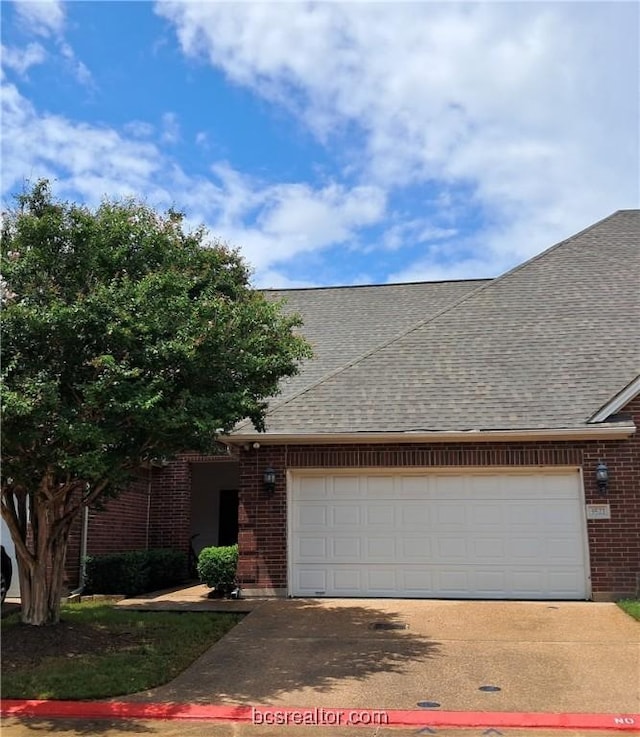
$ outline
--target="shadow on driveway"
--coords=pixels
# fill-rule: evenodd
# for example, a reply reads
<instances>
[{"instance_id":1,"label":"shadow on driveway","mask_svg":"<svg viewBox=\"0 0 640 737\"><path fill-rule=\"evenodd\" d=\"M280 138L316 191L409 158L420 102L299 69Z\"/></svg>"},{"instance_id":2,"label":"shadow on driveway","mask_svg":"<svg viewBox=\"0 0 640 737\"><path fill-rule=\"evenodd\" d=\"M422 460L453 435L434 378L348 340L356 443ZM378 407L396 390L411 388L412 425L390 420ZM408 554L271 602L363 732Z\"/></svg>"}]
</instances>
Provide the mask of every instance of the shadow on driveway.
<instances>
[{"instance_id":1,"label":"shadow on driveway","mask_svg":"<svg viewBox=\"0 0 640 737\"><path fill-rule=\"evenodd\" d=\"M170 683L147 692L131 696L127 700L203 703L226 702L264 704L277 702L279 697L294 692L307 691L316 695L312 705L320 705L318 694L327 693L347 679L355 691L376 673L405 674L408 664L440 657L440 644L426 636L412 633L400 613L371 606L337 605L316 600L277 600L266 603L247 617L184 672Z\"/></svg>"}]
</instances>

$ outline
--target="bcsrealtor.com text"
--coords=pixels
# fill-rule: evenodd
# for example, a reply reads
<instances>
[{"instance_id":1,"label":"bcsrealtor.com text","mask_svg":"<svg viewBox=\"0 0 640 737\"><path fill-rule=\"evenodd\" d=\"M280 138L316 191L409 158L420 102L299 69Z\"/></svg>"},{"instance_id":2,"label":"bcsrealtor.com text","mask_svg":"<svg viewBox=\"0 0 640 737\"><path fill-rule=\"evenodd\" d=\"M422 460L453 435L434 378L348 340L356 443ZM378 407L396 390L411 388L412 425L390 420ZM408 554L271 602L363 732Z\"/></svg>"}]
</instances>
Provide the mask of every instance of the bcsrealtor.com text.
<instances>
[{"instance_id":1,"label":"bcsrealtor.com text","mask_svg":"<svg viewBox=\"0 0 640 737\"><path fill-rule=\"evenodd\" d=\"M289 725L314 726L386 725L390 722L385 710L377 710L357 709L353 710L316 707L305 709L258 709L252 706L251 713L251 720L253 725Z\"/></svg>"}]
</instances>

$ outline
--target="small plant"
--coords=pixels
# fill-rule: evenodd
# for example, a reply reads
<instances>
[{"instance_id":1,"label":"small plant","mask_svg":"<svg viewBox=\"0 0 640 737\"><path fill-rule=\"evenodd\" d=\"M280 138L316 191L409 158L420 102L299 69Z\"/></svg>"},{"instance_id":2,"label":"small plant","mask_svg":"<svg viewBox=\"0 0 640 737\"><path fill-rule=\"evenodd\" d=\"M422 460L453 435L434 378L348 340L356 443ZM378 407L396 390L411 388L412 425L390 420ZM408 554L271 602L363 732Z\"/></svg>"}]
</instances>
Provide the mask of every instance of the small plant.
<instances>
[{"instance_id":1,"label":"small plant","mask_svg":"<svg viewBox=\"0 0 640 737\"><path fill-rule=\"evenodd\" d=\"M221 595L230 595L232 590L236 588L236 574L238 558L238 544L229 546L207 547L201 551L198 560L198 574L201 581L208 586L214 589Z\"/></svg>"}]
</instances>

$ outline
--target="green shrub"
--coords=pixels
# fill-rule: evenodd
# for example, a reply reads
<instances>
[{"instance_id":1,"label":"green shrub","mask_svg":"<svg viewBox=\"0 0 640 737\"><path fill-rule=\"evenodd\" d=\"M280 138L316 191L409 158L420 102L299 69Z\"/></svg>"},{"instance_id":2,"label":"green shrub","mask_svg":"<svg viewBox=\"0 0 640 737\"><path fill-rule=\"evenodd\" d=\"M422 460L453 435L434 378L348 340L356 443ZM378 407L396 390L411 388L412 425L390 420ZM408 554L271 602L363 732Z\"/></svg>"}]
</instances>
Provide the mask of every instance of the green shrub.
<instances>
[{"instance_id":1,"label":"green shrub","mask_svg":"<svg viewBox=\"0 0 640 737\"><path fill-rule=\"evenodd\" d=\"M238 558L238 544L229 546L209 547L202 549L198 558L198 563L197 567L200 580L210 587L224 587L233 586L236 581L236 573Z\"/></svg>"},{"instance_id":2,"label":"green shrub","mask_svg":"<svg viewBox=\"0 0 640 737\"><path fill-rule=\"evenodd\" d=\"M169 549L134 551L97 556L86 557L85 593L90 594L122 594L130 596L172 586L185 580L186 570L186 555L182 552Z\"/></svg>"},{"instance_id":3,"label":"green shrub","mask_svg":"<svg viewBox=\"0 0 640 737\"><path fill-rule=\"evenodd\" d=\"M187 556L182 552L171 549L156 549L148 551L149 561L149 581L147 590L151 591L169 587L175 584L185 581L187 577Z\"/></svg>"}]
</instances>

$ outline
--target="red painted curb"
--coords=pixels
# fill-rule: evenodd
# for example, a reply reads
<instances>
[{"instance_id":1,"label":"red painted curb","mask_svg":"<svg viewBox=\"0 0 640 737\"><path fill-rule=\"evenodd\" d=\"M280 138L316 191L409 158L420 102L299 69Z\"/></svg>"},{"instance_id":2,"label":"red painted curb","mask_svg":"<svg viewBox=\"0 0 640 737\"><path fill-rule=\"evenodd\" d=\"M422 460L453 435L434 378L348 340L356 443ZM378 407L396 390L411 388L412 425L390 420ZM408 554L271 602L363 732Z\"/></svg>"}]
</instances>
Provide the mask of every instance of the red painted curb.
<instances>
[{"instance_id":1,"label":"red painted curb","mask_svg":"<svg viewBox=\"0 0 640 737\"><path fill-rule=\"evenodd\" d=\"M0 715L7 717L24 717L86 719L189 720L216 721L230 721L272 725L355 726L382 725L392 727L444 727L461 728L484 727L538 728L640 731L640 714L542 713L496 712L468 712L408 710L343 709L327 708L184 704L173 703L102 702L36 700L4 700L0 705Z\"/></svg>"}]
</instances>

